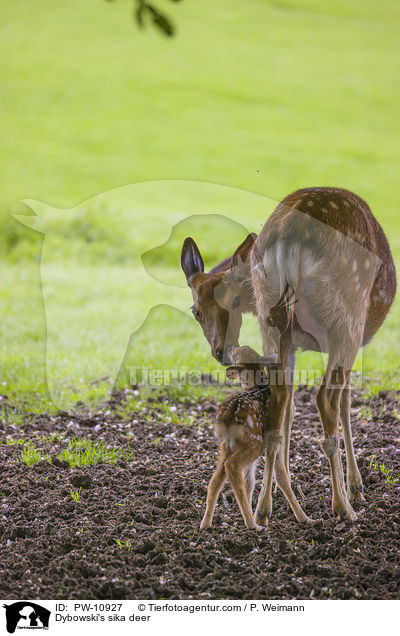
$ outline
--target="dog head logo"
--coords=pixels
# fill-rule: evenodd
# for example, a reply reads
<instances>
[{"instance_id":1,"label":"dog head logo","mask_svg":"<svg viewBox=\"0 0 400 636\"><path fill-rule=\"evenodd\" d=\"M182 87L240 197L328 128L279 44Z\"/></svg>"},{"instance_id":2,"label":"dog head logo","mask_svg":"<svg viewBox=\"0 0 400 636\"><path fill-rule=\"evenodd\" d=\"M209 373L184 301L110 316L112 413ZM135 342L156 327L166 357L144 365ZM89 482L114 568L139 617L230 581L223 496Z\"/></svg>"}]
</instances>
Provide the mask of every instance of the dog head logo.
<instances>
[{"instance_id":1,"label":"dog head logo","mask_svg":"<svg viewBox=\"0 0 400 636\"><path fill-rule=\"evenodd\" d=\"M14 633L16 629L48 629L50 616L51 612L45 608L37 604L30 601L22 601L7 605L3 605L6 611L6 627L8 632L12 634Z\"/></svg>"},{"instance_id":2,"label":"dog head logo","mask_svg":"<svg viewBox=\"0 0 400 636\"><path fill-rule=\"evenodd\" d=\"M167 368L171 365L171 341L179 349L179 362L185 364L185 346L180 344L182 334L190 334L191 349L199 351L204 360L210 360L209 347L213 339L207 331L208 345L191 317L190 297L180 263L181 249L186 237L194 237L204 255L197 263L205 273L230 261L236 249L253 231L258 234L276 206L275 201L253 193L213 184L179 181L161 181L136 184L104 193L69 210L61 210L33 200L25 201L36 216L16 216L21 223L44 234L40 271L46 321L46 372L48 388L53 402L63 408L65 396L69 392L73 401L85 402L92 383L104 382L104 398L109 397L123 366ZM298 211L293 217L291 251L282 250L279 242L259 258L260 276L271 258L277 259L277 270L292 278L292 269L311 266L307 260L296 262L295 245L307 236L310 244L322 233L326 244L345 241L338 231ZM354 241L347 238L345 250L351 267L349 272L354 280L362 273L368 280L358 280L359 285L367 288L378 265L375 258ZM224 283L236 283L246 260L238 259L237 266L223 276L220 285L213 289L215 304L234 316L235 287ZM324 352L324 333L319 333L318 320L310 320L306 306L295 298L297 319L304 332L312 332ZM184 270L192 283L192 257L190 253L184 262ZM156 341L157 361L148 356ZM271 337L270 353L276 350L277 343ZM193 284L191 290L196 297L198 290ZM368 270L363 267L364 262L372 263Z\"/></svg>"},{"instance_id":3,"label":"dog head logo","mask_svg":"<svg viewBox=\"0 0 400 636\"><path fill-rule=\"evenodd\" d=\"M209 267L229 256L249 232L247 220L260 226L276 204L265 197L241 190L212 184L178 181L135 184L101 194L69 210L61 210L37 201L25 200L34 215L16 215L17 220L26 226L43 234L43 246L40 263L41 288L44 302L46 332L46 372L48 388L53 402L62 408L64 397L70 390L73 401L84 401L91 383L101 380L109 397L128 351L142 335L137 331L143 327L150 341L160 338L157 328L151 325L155 315L163 311L169 314L163 323L167 322L173 308L172 338L179 325L185 334L189 322L193 330L196 346L206 351L206 343L192 321L188 291L180 266L180 253L183 240L188 235L196 236L208 253ZM141 346L140 354L145 356L139 363L147 366L156 363L146 359L148 347ZM172 364L164 359L161 364Z\"/></svg>"}]
</instances>

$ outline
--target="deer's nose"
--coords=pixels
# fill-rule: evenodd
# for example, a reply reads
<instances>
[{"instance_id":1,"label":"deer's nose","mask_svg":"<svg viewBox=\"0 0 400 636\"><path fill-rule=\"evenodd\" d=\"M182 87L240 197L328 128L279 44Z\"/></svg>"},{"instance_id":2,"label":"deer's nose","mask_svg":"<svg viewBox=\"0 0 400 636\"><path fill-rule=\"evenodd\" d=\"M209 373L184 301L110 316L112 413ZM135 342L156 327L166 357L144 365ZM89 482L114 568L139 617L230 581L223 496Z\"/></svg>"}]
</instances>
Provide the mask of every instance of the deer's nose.
<instances>
[{"instance_id":1,"label":"deer's nose","mask_svg":"<svg viewBox=\"0 0 400 636\"><path fill-rule=\"evenodd\" d=\"M215 350L215 354L218 360L218 361L222 362L223 360L224 353L224 349L221 347L217 347Z\"/></svg>"}]
</instances>

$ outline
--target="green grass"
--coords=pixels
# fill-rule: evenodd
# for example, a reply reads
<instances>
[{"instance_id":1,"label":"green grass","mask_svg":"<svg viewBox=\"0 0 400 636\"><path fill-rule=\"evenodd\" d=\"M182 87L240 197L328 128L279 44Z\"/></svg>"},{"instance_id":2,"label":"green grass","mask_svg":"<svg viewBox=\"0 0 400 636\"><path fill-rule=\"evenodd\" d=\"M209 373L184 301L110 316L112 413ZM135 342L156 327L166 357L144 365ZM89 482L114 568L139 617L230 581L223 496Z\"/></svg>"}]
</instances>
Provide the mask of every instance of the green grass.
<instances>
[{"instance_id":1,"label":"green grass","mask_svg":"<svg viewBox=\"0 0 400 636\"><path fill-rule=\"evenodd\" d=\"M58 459L68 461L72 467L82 467L94 465L98 463L108 463L112 464L117 462L121 458L124 453L123 449L115 447L105 447L103 442L94 443L85 438L71 438L68 442L67 448L57 455Z\"/></svg>"},{"instance_id":2,"label":"green grass","mask_svg":"<svg viewBox=\"0 0 400 636\"><path fill-rule=\"evenodd\" d=\"M124 540L114 539L117 544L119 549L123 549L125 547L128 551L129 552L131 550L132 546L132 542L129 540Z\"/></svg>"},{"instance_id":3,"label":"green grass","mask_svg":"<svg viewBox=\"0 0 400 636\"><path fill-rule=\"evenodd\" d=\"M30 467L31 466L43 460L49 460L49 455L45 453L41 450L36 448L31 442L23 442L23 449L20 456L20 461Z\"/></svg>"},{"instance_id":4,"label":"green grass","mask_svg":"<svg viewBox=\"0 0 400 636\"><path fill-rule=\"evenodd\" d=\"M79 502L81 491L81 487L78 488L78 489L74 491L72 488L70 491L70 493L73 500L77 503Z\"/></svg>"},{"instance_id":5,"label":"green grass","mask_svg":"<svg viewBox=\"0 0 400 636\"><path fill-rule=\"evenodd\" d=\"M376 455L371 455L369 467L371 471L372 470L382 473L385 478L386 484L389 486L394 486L399 482L400 478L400 474L396 473L390 468L386 466L382 463L378 463L376 460Z\"/></svg>"},{"instance_id":6,"label":"green grass","mask_svg":"<svg viewBox=\"0 0 400 636\"><path fill-rule=\"evenodd\" d=\"M103 442L94 443L86 438L75 438L73 437L68 440L67 446L56 455L56 458L63 461L68 461L72 468L92 466L98 463L104 463L113 464L123 457L128 459L130 455L129 451L116 447L105 447ZM17 439L11 438L7 439L6 445L18 445L23 446L19 460L29 466L44 460L51 461L49 453L45 452L40 446L40 441L43 444L49 441L47 437L43 437L37 441L36 445L21 438Z\"/></svg>"},{"instance_id":7,"label":"green grass","mask_svg":"<svg viewBox=\"0 0 400 636\"><path fill-rule=\"evenodd\" d=\"M349 188L366 199L388 235L397 265L400 261L400 226L397 201L399 165L398 141L400 104L398 42L400 7L394 0L339 0L333 4L312 0L234 0L167 3L179 27L177 37L168 41L150 29L140 33L130 21L130 2L43 0L37 5L23 0L4 4L0 33L1 121L0 249L3 267L0 281L1 353L0 390L32 411L73 407L76 401L94 402L109 391L115 379L123 386L133 367L217 372L206 341L187 311L192 301L178 263L182 237L193 234L204 252L207 267L229 254L248 230L258 231L277 201L296 188L308 185L335 185ZM398 387L400 306L397 301L386 323L356 363L369 380L365 390ZM46 201L50 207L31 203L40 218L34 223L47 237L17 222L10 213L31 213L21 199ZM248 317L241 342L261 349L256 322ZM299 356L299 367L319 369L322 363L314 353Z\"/></svg>"}]
</instances>

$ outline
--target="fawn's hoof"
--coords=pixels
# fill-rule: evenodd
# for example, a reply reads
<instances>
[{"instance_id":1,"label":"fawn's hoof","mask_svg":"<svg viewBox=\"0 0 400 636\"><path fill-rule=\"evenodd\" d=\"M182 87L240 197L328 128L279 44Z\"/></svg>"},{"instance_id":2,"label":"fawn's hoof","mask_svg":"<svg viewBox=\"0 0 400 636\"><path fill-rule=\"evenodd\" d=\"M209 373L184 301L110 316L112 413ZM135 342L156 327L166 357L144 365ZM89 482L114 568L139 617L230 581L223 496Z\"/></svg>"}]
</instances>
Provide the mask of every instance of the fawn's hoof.
<instances>
[{"instance_id":1,"label":"fawn's hoof","mask_svg":"<svg viewBox=\"0 0 400 636\"><path fill-rule=\"evenodd\" d=\"M211 526L211 522L203 519L200 525L200 530L206 530L210 528Z\"/></svg>"}]
</instances>

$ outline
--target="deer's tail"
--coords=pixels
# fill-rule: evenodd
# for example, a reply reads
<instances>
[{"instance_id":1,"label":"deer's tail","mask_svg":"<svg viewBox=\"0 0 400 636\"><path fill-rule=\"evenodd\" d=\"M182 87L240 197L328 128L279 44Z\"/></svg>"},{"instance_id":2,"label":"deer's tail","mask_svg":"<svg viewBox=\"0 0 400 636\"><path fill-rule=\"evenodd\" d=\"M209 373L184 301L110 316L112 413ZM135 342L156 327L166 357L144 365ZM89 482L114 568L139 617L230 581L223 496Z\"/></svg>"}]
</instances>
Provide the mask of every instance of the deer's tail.
<instances>
[{"instance_id":1,"label":"deer's tail","mask_svg":"<svg viewBox=\"0 0 400 636\"><path fill-rule=\"evenodd\" d=\"M295 318L295 308L297 291L299 288L302 257L302 247L300 241L282 239L277 241L271 241L264 244L256 243L252 253L252 274L253 286L258 318L263 340L264 355L279 352L279 333L282 334L293 325ZM271 327L278 327L278 329L271 329Z\"/></svg>"},{"instance_id":2,"label":"deer's tail","mask_svg":"<svg viewBox=\"0 0 400 636\"><path fill-rule=\"evenodd\" d=\"M282 333L293 325L296 300L296 292L299 286L301 251L301 247L297 242L285 244L282 240L275 245L274 253L275 277L280 296L277 302L270 310L270 324L279 328Z\"/></svg>"}]
</instances>

